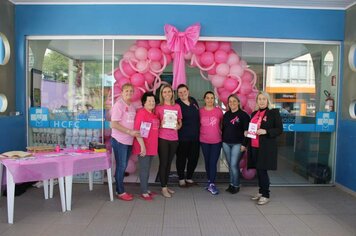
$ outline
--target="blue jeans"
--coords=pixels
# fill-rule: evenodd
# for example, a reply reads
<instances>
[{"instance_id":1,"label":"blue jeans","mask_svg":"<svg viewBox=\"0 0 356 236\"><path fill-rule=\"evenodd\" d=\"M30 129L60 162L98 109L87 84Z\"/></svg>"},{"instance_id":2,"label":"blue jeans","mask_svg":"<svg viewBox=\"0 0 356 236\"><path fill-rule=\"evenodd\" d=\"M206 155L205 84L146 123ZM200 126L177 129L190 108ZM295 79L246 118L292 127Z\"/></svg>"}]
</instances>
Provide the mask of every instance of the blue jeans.
<instances>
[{"instance_id":1,"label":"blue jeans","mask_svg":"<svg viewBox=\"0 0 356 236\"><path fill-rule=\"evenodd\" d=\"M123 182L124 180L125 171L127 167L129 158L131 154L132 146L133 145L126 145L119 142L115 139L111 137L111 142L115 158L116 166L115 170L116 190L117 193L120 194L124 193L125 191Z\"/></svg>"},{"instance_id":2,"label":"blue jeans","mask_svg":"<svg viewBox=\"0 0 356 236\"><path fill-rule=\"evenodd\" d=\"M215 181L217 170L217 163L219 159L221 150L222 142L214 144L202 143L201 142L201 146L204 157L205 163L205 167L208 179L208 183L215 183Z\"/></svg>"},{"instance_id":3,"label":"blue jeans","mask_svg":"<svg viewBox=\"0 0 356 236\"><path fill-rule=\"evenodd\" d=\"M223 145L222 143L224 153L229 166L230 184L234 186L235 187L239 187L240 183L239 178L239 162L241 154L240 148L242 144L230 144L223 142Z\"/></svg>"}]
</instances>

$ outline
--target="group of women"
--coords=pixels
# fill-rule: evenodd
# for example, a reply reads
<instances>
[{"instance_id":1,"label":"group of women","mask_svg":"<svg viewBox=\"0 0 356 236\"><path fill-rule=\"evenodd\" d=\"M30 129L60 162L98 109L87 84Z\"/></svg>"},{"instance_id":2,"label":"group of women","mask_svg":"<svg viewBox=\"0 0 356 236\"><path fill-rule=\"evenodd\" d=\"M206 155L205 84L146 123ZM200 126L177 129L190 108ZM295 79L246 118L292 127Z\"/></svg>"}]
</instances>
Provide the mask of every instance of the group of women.
<instances>
[{"instance_id":1,"label":"group of women","mask_svg":"<svg viewBox=\"0 0 356 236\"><path fill-rule=\"evenodd\" d=\"M152 158L158 154L159 160L159 176L161 184L161 194L167 198L171 198L176 191L168 187L168 182L172 160L176 154L176 164L180 187L186 187L194 184L193 177L198 161L200 147L203 153L208 184L206 188L212 195L220 193L215 184L218 162L222 147L229 167L230 183L226 191L232 194L238 193L240 188L239 177L239 164L241 153L248 149L248 168L256 168L259 186L259 192L251 198L261 205L269 203L269 178L267 170L275 170L277 166L277 148L276 137L282 133L282 123L278 110L269 108L270 102L268 94L264 92L259 92L256 99L257 109L250 116L241 109L239 98L235 95L230 95L228 99L228 107L225 113L215 105L215 94L208 90L204 95L204 107L200 108L196 100L189 95L189 88L183 84L179 85L177 89L178 99L174 101L174 92L171 86L167 84L161 86L159 104L155 105L155 98L153 93L147 92L141 97L142 108L138 109L130 102L133 94L133 87L130 83L122 86L122 96L115 104L112 110L111 126L112 130L112 142L116 163L116 169L115 173L117 198L127 201L133 200L133 196L125 191L123 181L126 167L131 153L138 155L140 169L139 173L141 189L140 199L153 200L154 193L148 190L148 181L151 162ZM257 128L253 131L251 127Z\"/></svg>"}]
</instances>

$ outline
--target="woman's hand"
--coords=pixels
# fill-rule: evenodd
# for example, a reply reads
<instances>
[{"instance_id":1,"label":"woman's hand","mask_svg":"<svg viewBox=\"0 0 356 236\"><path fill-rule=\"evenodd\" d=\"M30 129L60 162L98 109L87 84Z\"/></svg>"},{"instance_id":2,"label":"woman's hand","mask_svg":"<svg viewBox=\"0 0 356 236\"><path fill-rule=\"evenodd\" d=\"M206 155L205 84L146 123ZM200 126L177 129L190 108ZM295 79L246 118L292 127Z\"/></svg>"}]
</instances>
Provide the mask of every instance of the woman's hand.
<instances>
[{"instance_id":1,"label":"woman's hand","mask_svg":"<svg viewBox=\"0 0 356 236\"><path fill-rule=\"evenodd\" d=\"M246 150L246 147L242 145L240 147L240 151L243 152Z\"/></svg>"},{"instance_id":2,"label":"woman's hand","mask_svg":"<svg viewBox=\"0 0 356 236\"><path fill-rule=\"evenodd\" d=\"M128 130L128 132L127 133L131 136L136 137L140 137L140 132L135 130Z\"/></svg>"},{"instance_id":3,"label":"woman's hand","mask_svg":"<svg viewBox=\"0 0 356 236\"><path fill-rule=\"evenodd\" d=\"M267 131L264 129L258 129L256 133L258 135L263 135L267 134Z\"/></svg>"}]
</instances>

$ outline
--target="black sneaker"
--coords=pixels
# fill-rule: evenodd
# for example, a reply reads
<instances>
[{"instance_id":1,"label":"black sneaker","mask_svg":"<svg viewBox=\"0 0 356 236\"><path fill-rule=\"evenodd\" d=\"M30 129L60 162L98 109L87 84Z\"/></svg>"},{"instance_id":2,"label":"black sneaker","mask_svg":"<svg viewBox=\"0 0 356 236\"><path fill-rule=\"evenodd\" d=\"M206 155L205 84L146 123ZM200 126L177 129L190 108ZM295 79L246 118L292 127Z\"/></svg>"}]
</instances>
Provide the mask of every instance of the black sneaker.
<instances>
[{"instance_id":1,"label":"black sneaker","mask_svg":"<svg viewBox=\"0 0 356 236\"><path fill-rule=\"evenodd\" d=\"M229 192L231 193L233 186L231 185L230 184L226 190L224 191Z\"/></svg>"},{"instance_id":2,"label":"black sneaker","mask_svg":"<svg viewBox=\"0 0 356 236\"><path fill-rule=\"evenodd\" d=\"M239 192L240 188L241 187L236 187L232 186L232 188L230 192L231 194L235 194Z\"/></svg>"}]
</instances>

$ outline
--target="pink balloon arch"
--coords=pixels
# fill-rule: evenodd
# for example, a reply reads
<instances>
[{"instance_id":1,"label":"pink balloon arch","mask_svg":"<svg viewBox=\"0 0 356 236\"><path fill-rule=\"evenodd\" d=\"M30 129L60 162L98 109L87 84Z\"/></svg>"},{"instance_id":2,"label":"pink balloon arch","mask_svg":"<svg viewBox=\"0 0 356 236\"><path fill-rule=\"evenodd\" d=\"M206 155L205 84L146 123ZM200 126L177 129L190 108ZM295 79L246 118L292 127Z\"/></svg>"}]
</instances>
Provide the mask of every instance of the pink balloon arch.
<instances>
[{"instance_id":1,"label":"pink balloon arch","mask_svg":"<svg viewBox=\"0 0 356 236\"><path fill-rule=\"evenodd\" d=\"M222 103L227 104L228 95L235 94L240 98L241 107L248 113L250 113L254 110L255 104L255 98L257 93L256 84L257 77L255 72L247 67L247 63L238 54L232 47L232 42L204 41L198 41L192 49L192 50L185 53L184 58L190 67L195 67L199 69L201 77L209 82L213 85L215 93ZM160 76L168 65L171 64L175 54L169 49L165 40L137 40L124 54L113 74L115 79L114 88L109 93L106 102L107 107L111 107L112 99L116 100L120 95L121 88L123 84L130 83L134 85L134 92L133 101L139 101L143 93L147 91L155 92L165 82L161 80Z\"/></svg>"}]
</instances>

